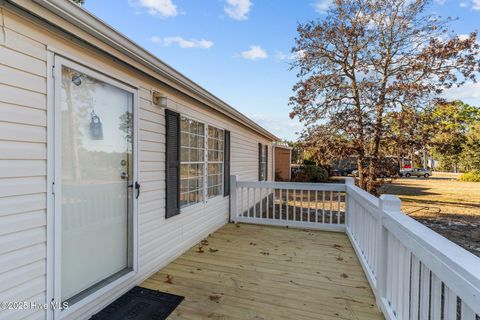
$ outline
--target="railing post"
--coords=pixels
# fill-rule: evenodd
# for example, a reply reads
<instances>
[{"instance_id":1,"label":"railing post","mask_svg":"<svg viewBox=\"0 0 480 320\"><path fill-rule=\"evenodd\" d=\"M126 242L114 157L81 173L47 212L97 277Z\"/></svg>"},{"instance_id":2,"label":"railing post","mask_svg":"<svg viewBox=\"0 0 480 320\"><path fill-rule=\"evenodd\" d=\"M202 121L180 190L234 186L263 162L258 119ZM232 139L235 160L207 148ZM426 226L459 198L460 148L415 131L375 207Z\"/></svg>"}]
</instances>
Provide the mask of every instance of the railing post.
<instances>
[{"instance_id":1,"label":"railing post","mask_svg":"<svg viewBox=\"0 0 480 320\"><path fill-rule=\"evenodd\" d=\"M383 304L382 299L386 297L387 285L387 273L388 249L388 234L384 226L384 220L387 212L401 212L401 201L397 196L385 194L380 196L379 201L379 212L377 230L377 268L376 277L377 283L376 293L377 305L382 309Z\"/></svg>"},{"instance_id":2,"label":"railing post","mask_svg":"<svg viewBox=\"0 0 480 320\"><path fill-rule=\"evenodd\" d=\"M237 223L238 219L237 200L237 183L238 177L235 175L231 175L230 178L230 209L231 221L235 223Z\"/></svg>"},{"instance_id":3,"label":"railing post","mask_svg":"<svg viewBox=\"0 0 480 320\"><path fill-rule=\"evenodd\" d=\"M354 178L350 177L346 177L345 180L345 186L346 184L345 191L345 226L348 227L349 225L349 217L351 213L350 210L350 203L348 191L349 186L355 186L355 182Z\"/></svg>"}]
</instances>

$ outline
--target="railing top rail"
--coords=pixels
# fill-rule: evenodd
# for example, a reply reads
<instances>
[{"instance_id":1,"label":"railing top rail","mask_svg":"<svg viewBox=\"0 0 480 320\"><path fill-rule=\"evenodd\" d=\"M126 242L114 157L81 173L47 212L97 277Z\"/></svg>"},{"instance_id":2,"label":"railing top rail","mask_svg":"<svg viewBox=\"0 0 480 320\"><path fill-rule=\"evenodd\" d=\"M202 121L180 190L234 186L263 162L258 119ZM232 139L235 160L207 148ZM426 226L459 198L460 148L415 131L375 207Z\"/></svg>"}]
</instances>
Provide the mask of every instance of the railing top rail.
<instances>
[{"instance_id":1,"label":"railing top rail","mask_svg":"<svg viewBox=\"0 0 480 320\"><path fill-rule=\"evenodd\" d=\"M339 183L311 183L289 182L280 182L258 181L237 181L237 187L260 188L283 189L294 190L317 191L332 191L345 192L346 188L345 184Z\"/></svg>"},{"instance_id":2,"label":"railing top rail","mask_svg":"<svg viewBox=\"0 0 480 320\"><path fill-rule=\"evenodd\" d=\"M354 193L373 206L377 207L378 209L379 205L379 198L378 198L362 189L357 186L352 184L347 186L347 192L350 193L350 192Z\"/></svg>"}]
</instances>

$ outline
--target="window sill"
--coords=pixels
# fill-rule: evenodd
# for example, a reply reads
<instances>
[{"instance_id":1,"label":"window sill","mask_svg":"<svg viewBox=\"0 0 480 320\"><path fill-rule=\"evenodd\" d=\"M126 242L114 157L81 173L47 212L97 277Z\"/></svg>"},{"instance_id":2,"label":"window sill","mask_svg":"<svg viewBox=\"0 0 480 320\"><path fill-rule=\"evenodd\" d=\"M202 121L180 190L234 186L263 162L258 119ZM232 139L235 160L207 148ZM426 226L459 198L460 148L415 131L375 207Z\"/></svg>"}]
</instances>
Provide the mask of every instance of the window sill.
<instances>
[{"instance_id":1,"label":"window sill","mask_svg":"<svg viewBox=\"0 0 480 320\"><path fill-rule=\"evenodd\" d=\"M221 195L216 196L207 200L207 201L199 203L186 207L180 209L180 215L183 214L187 214L193 211L194 211L207 208L208 206L212 204L216 204L217 202L224 201L228 197L223 197L222 193Z\"/></svg>"},{"instance_id":2,"label":"window sill","mask_svg":"<svg viewBox=\"0 0 480 320\"><path fill-rule=\"evenodd\" d=\"M206 202L205 204L208 205L210 203L214 203L224 200L223 193L222 191L222 194L216 196L212 198L209 198Z\"/></svg>"}]
</instances>

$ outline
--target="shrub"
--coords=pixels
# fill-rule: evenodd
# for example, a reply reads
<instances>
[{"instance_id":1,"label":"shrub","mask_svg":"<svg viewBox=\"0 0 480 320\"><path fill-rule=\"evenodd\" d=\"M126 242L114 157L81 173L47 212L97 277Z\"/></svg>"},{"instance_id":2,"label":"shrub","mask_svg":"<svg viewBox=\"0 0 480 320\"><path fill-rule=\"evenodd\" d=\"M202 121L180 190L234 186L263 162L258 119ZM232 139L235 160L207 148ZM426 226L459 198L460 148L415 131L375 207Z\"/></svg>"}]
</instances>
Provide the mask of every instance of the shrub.
<instances>
[{"instance_id":1,"label":"shrub","mask_svg":"<svg viewBox=\"0 0 480 320\"><path fill-rule=\"evenodd\" d=\"M324 182L328 180L328 174L327 170L321 167L314 165L305 165L300 168L300 169L298 173L294 177L293 181L298 182Z\"/></svg>"},{"instance_id":2,"label":"shrub","mask_svg":"<svg viewBox=\"0 0 480 320\"><path fill-rule=\"evenodd\" d=\"M306 166L311 166L309 165L316 166L316 163L314 161L306 159L303 160L303 165Z\"/></svg>"},{"instance_id":3,"label":"shrub","mask_svg":"<svg viewBox=\"0 0 480 320\"><path fill-rule=\"evenodd\" d=\"M461 174L459 178L460 181L473 182L480 182L480 170L474 170L469 172Z\"/></svg>"}]
</instances>

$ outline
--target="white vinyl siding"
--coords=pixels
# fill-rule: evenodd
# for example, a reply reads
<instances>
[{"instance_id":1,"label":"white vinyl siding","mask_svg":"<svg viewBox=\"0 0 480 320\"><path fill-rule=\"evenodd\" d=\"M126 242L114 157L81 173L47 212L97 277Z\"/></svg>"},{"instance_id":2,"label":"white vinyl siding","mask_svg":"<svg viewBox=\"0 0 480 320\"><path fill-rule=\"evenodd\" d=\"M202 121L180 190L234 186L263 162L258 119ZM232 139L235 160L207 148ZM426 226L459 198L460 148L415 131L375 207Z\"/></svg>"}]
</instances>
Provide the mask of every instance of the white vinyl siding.
<instances>
[{"instance_id":1,"label":"white vinyl siding","mask_svg":"<svg viewBox=\"0 0 480 320\"><path fill-rule=\"evenodd\" d=\"M138 204L138 274L129 281L85 306L68 315L67 319L84 319L103 308L127 290L167 264L212 232L227 223L229 214L229 198L221 196L210 199L206 202L189 208L177 216L165 220L165 126L164 109L152 104L151 99L153 90L167 93L169 108L219 128L225 128L231 132L231 174L237 174L240 180L258 180L258 143L270 145L269 140L232 120L185 97L164 85L98 55L94 52L76 46L70 41L54 34L10 12L3 10L0 14L0 62L1 70L8 70L8 77L0 71L0 301L8 300L46 302L47 209L47 62L47 45L91 68L105 73L139 88L139 134L138 151L141 192ZM7 310L0 313L0 318L15 319L30 318L45 319L45 310ZM66 22L65 27L82 36L88 37ZM271 151L269 151L269 172L271 172ZM91 38L92 43L98 40Z\"/></svg>"},{"instance_id":2,"label":"white vinyl siding","mask_svg":"<svg viewBox=\"0 0 480 320\"><path fill-rule=\"evenodd\" d=\"M11 19L3 19L3 12L0 12L0 106L0 281L0 301L30 301L40 303L46 303L46 206L47 143L46 66L46 46L27 36L17 33L10 23ZM5 310L0 312L0 319L19 319L29 316L40 319L45 317L45 310Z\"/></svg>"}]
</instances>

